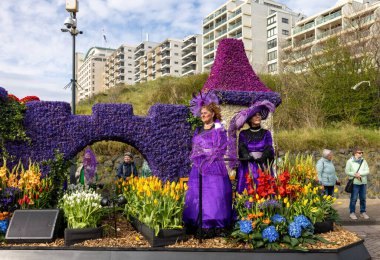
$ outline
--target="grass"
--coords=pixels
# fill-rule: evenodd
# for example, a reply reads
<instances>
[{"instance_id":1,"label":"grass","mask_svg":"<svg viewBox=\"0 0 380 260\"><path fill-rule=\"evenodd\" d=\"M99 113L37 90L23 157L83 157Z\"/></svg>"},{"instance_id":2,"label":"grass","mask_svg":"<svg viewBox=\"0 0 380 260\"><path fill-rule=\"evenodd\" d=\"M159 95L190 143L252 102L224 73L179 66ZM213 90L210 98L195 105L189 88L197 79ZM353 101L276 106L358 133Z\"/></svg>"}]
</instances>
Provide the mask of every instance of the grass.
<instances>
[{"instance_id":1,"label":"grass","mask_svg":"<svg viewBox=\"0 0 380 260\"><path fill-rule=\"evenodd\" d=\"M163 77L156 80L130 86L119 86L111 89L104 93L97 94L89 100L84 101L79 103L77 107L77 113L88 115L92 113L91 109L94 103L129 103L133 105L134 115L146 115L150 107L155 103L174 104L187 104L191 98L192 93L200 91L208 76L207 74L199 74L180 78L172 77ZM348 124L341 124L324 128L302 127L292 130L278 129L274 135L274 141L281 151L295 151L318 150L325 148L336 149L345 149L357 146L364 148L380 148L380 131L371 129L361 128ZM92 147L98 154L105 150L105 154L120 154L125 150L133 150L130 146L119 143L102 141L94 144ZM278 125L279 120L283 120L283 114L277 113L274 118L274 126ZM288 111L286 102L283 102L281 109ZM295 125L306 125L295 121ZM302 118L296 118L297 121L301 121L306 119ZM309 110L304 113L312 114Z\"/></svg>"}]
</instances>

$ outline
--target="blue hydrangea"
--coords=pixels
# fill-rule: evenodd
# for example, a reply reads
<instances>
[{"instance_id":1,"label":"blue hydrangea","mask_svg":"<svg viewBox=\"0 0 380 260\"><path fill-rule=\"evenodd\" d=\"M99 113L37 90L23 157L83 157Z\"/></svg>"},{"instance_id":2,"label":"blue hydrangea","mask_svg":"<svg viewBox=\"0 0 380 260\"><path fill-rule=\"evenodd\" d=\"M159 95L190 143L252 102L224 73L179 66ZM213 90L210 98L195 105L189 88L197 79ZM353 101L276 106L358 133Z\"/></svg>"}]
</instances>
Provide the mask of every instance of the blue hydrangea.
<instances>
[{"instance_id":1,"label":"blue hydrangea","mask_svg":"<svg viewBox=\"0 0 380 260\"><path fill-rule=\"evenodd\" d=\"M301 226L297 223L295 222L291 222L288 227L288 232L291 237L295 238L299 238L302 234L302 230Z\"/></svg>"},{"instance_id":2,"label":"blue hydrangea","mask_svg":"<svg viewBox=\"0 0 380 260\"><path fill-rule=\"evenodd\" d=\"M302 228L312 227L312 224L308 218L303 215L299 215L294 218L294 222L296 223Z\"/></svg>"},{"instance_id":3,"label":"blue hydrangea","mask_svg":"<svg viewBox=\"0 0 380 260\"><path fill-rule=\"evenodd\" d=\"M3 234L1 233L5 234L7 230L8 226L8 220L3 220L1 221L0 222L0 234Z\"/></svg>"},{"instance_id":4,"label":"blue hydrangea","mask_svg":"<svg viewBox=\"0 0 380 260\"><path fill-rule=\"evenodd\" d=\"M262 231L262 235L263 239L268 239L269 242L273 242L277 240L279 237L279 235L274 226L269 226Z\"/></svg>"},{"instance_id":5,"label":"blue hydrangea","mask_svg":"<svg viewBox=\"0 0 380 260\"><path fill-rule=\"evenodd\" d=\"M239 220L240 230L240 231L246 234L249 234L253 230L252 226L252 222L248 220L241 220L240 222Z\"/></svg>"},{"instance_id":6,"label":"blue hydrangea","mask_svg":"<svg viewBox=\"0 0 380 260\"><path fill-rule=\"evenodd\" d=\"M277 224L281 223L286 222L286 219L282 216L278 214L276 214L271 217L271 221L275 224Z\"/></svg>"}]
</instances>

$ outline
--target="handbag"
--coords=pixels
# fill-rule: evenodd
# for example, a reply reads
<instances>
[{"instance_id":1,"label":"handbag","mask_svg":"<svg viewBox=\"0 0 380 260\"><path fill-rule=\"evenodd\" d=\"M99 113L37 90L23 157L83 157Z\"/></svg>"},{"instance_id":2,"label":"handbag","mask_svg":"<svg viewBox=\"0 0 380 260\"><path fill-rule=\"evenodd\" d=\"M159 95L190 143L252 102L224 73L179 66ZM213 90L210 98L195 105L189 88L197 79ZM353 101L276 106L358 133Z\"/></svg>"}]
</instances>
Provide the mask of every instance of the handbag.
<instances>
[{"instance_id":1,"label":"handbag","mask_svg":"<svg viewBox=\"0 0 380 260\"><path fill-rule=\"evenodd\" d=\"M346 185L345 190L345 192L350 193L352 193L354 183L353 185L353 181L355 177L353 179L349 179L349 180ZM359 167L356 172L358 172L362 164L363 160L362 160L359 166Z\"/></svg>"},{"instance_id":2,"label":"handbag","mask_svg":"<svg viewBox=\"0 0 380 260\"><path fill-rule=\"evenodd\" d=\"M349 180L346 185L345 190L345 192L350 193L352 193L353 187L353 179L349 179Z\"/></svg>"}]
</instances>

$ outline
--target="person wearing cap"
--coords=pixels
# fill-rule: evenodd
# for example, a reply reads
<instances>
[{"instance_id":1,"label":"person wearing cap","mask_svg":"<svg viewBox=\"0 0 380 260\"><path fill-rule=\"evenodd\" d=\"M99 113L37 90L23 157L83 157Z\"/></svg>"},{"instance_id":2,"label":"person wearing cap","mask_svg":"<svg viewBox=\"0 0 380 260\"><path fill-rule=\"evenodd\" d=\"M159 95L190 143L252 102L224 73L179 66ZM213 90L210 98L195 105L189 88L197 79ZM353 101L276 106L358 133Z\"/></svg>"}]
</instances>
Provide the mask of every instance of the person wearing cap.
<instances>
[{"instance_id":1,"label":"person wearing cap","mask_svg":"<svg viewBox=\"0 0 380 260\"><path fill-rule=\"evenodd\" d=\"M353 179L353 189L351 193L350 200L349 211L350 209L350 218L356 221L357 217L355 213L356 209L356 204L358 196L360 200L360 217L366 219L370 219L366 212L366 199L367 177L369 174L369 169L368 165L366 161L363 157L363 153L362 149L356 148L353 151L353 156L347 161L345 171L346 175L348 175L350 179Z\"/></svg>"},{"instance_id":2,"label":"person wearing cap","mask_svg":"<svg viewBox=\"0 0 380 260\"><path fill-rule=\"evenodd\" d=\"M333 154L332 150L324 149L322 153L322 158L318 160L317 165L316 163L316 168L318 175L318 179L319 183L323 186L324 189L324 193L327 195L333 196L335 184L340 185L336 172L335 167L332 161L333 159Z\"/></svg>"},{"instance_id":3,"label":"person wearing cap","mask_svg":"<svg viewBox=\"0 0 380 260\"><path fill-rule=\"evenodd\" d=\"M257 179L259 176L259 169L265 170L269 169L273 175L270 167L274 160L274 152L272 136L270 131L262 128L261 121L266 119L270 112L274 112L275 107L270 101L261 101L254 104L249 108L241 111L231 120L229 131L229 137L233 140L228 143L233 146L235 142L233 138L238 130L246 123L249 125L249 129L243 130L239 133L238 148L238 154L241 161L238 166L236 180L237 180L236 191L241 194L247 188L246 177L251 173L256 186L258 183ZM235 155L230 152L229 157L231 158ZM232 147L230 150L234 150Z\"/></svg>"},{"instance_id":4,"label":"person wearing cap","mask_svg":"<svg viewBox=\"0 0 380 260\"><path fill-rule=\"evenodd\" d=\"M138 172L135 165L133 161L133 157L132 153L128 152L124 153L124 159L123 163L121 163L117 170L117 176L118 178L122 178L124 179L133 176L138 176Z\"/></svg>"}]
</instances>

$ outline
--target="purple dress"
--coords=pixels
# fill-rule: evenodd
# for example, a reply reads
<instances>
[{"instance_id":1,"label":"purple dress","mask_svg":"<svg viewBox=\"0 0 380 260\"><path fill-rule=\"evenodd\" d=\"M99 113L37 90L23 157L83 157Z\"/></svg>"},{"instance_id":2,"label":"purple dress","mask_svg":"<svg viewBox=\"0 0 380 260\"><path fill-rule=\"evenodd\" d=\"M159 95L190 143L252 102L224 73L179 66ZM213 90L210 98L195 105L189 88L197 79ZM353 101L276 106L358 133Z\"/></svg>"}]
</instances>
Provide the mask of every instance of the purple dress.
<instances>
[{"instance_id":1,"label":"purple dress","mask_svg":"<svg viewBox=\"0 0 380 260\"><path fill-rule=\"evenodd\" d=\"M253 176L254 181L257 185L258 171L259 167L262 169L266 169L270 166L273 161L274 157L274 150L272 144L272 137L270 131L263 129L255 129L251 128L246 130L241 131L239 135L239 158L250 158L250 161L241 161L237 171L237 183L236 190L238 193L242 193L246 187L246 178L245 180L246 173L251 172Z\"/></svg>"},{"instance_id":2,"label":"purple dress","mask_svg":"<svg viewBox=\"0 0 380 260\"><path fill-rule=\"evenodd\" d=\"M200 170L202 177L202 188L203 192L202 199L202 228L210 229L211 228L223 228L231 225L232 201L232 189L228 174L223 158L226 151L227 136L223 126L219 123L215 123L214 128L207 130L200 128L196 129L193 139L193 144L191 158L193 165L189 177L188 184L189 188L186 195L184 212L183 213L183 220L186 224L194 227L199 226L197 222L199 209L199 190L198 175Z\"/></svg>"}]
</instances>

